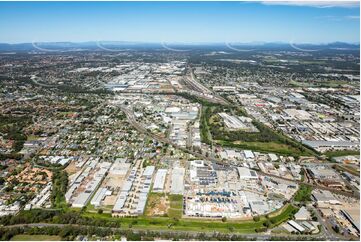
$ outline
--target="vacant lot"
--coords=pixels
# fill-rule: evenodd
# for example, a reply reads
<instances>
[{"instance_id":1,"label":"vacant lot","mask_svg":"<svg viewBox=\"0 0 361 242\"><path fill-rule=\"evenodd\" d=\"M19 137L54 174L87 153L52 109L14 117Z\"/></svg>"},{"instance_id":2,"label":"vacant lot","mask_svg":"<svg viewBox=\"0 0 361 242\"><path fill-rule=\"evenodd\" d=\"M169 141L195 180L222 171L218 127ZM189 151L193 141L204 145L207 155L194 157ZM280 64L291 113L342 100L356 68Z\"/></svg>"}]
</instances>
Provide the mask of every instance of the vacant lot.
<instances>
[{"instance_id":1,"label":"vacant lot","mask_svg":"<svg viewBox=\"0 0 361 242\"><path fill-rule=\"evenodd\" d=\"M162 216L166 214L169 207L169 205L168 196L164 193L150 193L148 197L146 210L145 213L146 216Z\"/></svg>"}]
</instances>

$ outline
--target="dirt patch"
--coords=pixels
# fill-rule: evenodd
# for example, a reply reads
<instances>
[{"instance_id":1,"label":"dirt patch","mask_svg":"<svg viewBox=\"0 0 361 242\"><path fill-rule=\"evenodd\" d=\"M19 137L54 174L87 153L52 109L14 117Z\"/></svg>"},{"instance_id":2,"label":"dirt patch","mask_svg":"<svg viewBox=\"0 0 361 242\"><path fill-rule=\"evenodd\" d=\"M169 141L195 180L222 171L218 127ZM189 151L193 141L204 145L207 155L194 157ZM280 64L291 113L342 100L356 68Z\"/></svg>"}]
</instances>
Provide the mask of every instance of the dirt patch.
<instances>
[{"instance_id":1,"label":"dirt patch","mask_svg":"<svg viewBox=\"0 0 361 242\"><path fill-rule=\"evenodd\" d=\"M74 159L73 162L72 160L65 169L66 172L70 175L74 174L78 171L80 170L77 168L76 167L76 162Z\"/></svg>"},{"instance_id":2,"label":"dirt patch","mask_svg":"<svg viewBox=\"0 0 361 242\"><path fill-rule=\"evenodd\" d=\"M162 216L166 214L169 207L169 203L168 198L166 194L158 193L151 193L148 198L147 204L146 215L147 216Z\"/></svg>"}]
</instances>

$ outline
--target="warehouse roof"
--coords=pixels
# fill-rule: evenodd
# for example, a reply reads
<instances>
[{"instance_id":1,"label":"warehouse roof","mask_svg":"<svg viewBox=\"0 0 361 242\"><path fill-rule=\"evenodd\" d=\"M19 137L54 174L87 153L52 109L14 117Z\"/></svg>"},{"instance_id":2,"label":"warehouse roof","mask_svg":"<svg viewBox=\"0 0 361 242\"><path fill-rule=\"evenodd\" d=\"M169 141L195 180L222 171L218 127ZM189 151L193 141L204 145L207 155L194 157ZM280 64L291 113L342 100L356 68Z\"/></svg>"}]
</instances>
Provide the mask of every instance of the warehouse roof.
<instances>
[{"instance_id":1,"label":"warehouse roof","mask_svg":"<svg viewBox=\"0 0 361 242\"><path fill-rule=\"evenodd\" d=\"M237 168L240 179L258 179L258 175L257 175L256 171L251 170L245 167L239 167Z\"/></svg>"},{"instance_id":2,"label":"warehouse roof","mask_svg":"<svg viewBox=\"0 0 361 242\"><path fill-rule=\"evenodd\" d=\"M145 176L149 177L153 175L155 168L155 166L147 166L143 172L143 176Z\"/></svg>"}]
</instances>

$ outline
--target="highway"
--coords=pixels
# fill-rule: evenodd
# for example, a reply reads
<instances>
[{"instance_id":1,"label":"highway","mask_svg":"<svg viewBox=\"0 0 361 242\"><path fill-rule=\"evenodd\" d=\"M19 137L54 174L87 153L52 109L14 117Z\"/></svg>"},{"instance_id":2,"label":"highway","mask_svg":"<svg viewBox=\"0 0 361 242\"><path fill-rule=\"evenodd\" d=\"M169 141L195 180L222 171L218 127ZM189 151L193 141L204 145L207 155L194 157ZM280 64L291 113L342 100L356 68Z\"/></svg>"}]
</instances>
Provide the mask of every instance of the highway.
<instances>
[{"instance_id":1,"label":"highway","mask_svg":"<svg viewBox=\"0 0 361 242\"><path fill-rule=\"evenodd\" d=\"M230 105L230 103L226 100L212 91L210 90L205 86L196 80L194 73L192 68L189 68L189 73L185 76L183 80L185 84L188 88L188 90L179 90L176 92L183 93L188 93L192 95L205 100L209 102L214 103L225 105Z\"/></svg>"}]
</instances>

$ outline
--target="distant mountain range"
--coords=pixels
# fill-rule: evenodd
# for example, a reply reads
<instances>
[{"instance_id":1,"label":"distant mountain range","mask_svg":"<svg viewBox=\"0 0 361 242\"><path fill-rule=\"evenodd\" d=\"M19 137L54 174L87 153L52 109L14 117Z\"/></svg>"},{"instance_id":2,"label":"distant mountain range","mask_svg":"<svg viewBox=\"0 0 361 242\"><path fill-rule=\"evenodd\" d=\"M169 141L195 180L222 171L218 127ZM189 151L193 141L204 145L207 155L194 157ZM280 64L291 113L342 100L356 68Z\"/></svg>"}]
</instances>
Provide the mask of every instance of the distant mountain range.
<instances>
[{"instance_id":1,"label":"distant mountain range","mask_svg":"<svg viewBox=\"0 0 361 242\"><path fill-rule=\"evenodd\" d=\"M262 42L240 43L150 43L119 41L104 41L100 42L91 41L87 42L48 42L26 43L9 44L7 43L0 43L0 52L45 51L75 51L98 50L118 51L122 50L133 49L166 49L170 50L178 48L189 49L210 49L214 48L219 49L242 48L263 50L270 49L282 49L289 50L287 49L300 50L323 50L327 49L344 50L359 50L360 44L340 42L336 42L324 44L284 43L286 42Z\"/></svg>"}]
</instances>

